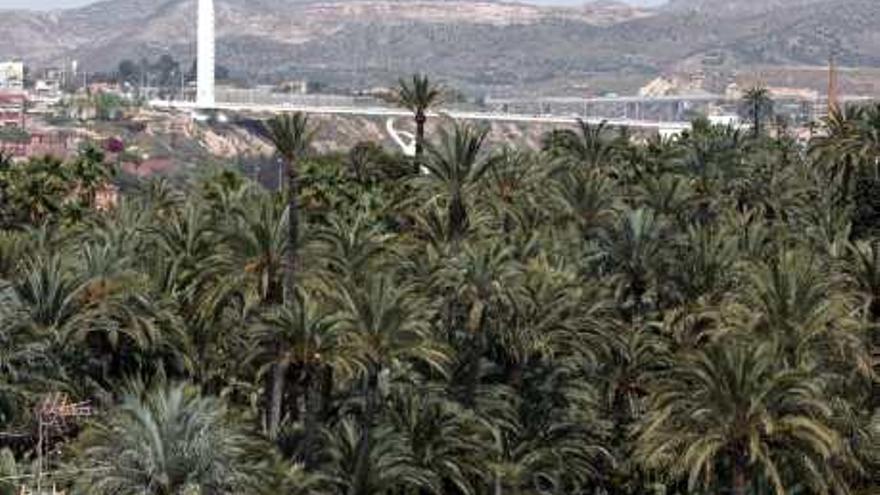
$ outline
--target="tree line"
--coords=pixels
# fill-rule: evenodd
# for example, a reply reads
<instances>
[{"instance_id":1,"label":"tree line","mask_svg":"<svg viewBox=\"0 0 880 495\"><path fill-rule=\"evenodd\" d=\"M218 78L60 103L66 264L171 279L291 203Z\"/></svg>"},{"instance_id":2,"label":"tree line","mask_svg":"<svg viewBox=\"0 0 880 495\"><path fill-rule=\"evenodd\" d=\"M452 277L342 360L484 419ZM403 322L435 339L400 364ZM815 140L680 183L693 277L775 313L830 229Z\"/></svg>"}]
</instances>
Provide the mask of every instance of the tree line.
<instances>
[{"instance_id":1,"label":"tree line","mask_svg":"<svg viewBox=\"0 0 880 495\"><path fill-rule=\"evenodd\" d=\"M401 82L396 101L412 111L419 130L416 158L394 157L372 144L359 145L348 153L319 155L310 148L316 127L302 114L275 117L262 129L287 171L283 189L270 192L232 170L219 170L182 185L147 179L106 212L90 208L92 185L109 180L96 149L67 162L41 158L22 164L0 159L0 472L0 493L17 493L18 485L40 478L82 494L221 494L282 493L372 495L692 494L777 495L874 494L880 485L880 331L880 209L877 168L880 158L880 106L836 109L807 145L761 125L768 95L750 91L755 123L746 131L695 121L692 129L673 139L634 140L626 130L584 123L545 134L541 150L491 145L485 128L445 121L430 135L423 123L444 93L424 76ZM96 415L36 434L40 401L58 392L94 408Z\"/></svg>"}]
</instances>

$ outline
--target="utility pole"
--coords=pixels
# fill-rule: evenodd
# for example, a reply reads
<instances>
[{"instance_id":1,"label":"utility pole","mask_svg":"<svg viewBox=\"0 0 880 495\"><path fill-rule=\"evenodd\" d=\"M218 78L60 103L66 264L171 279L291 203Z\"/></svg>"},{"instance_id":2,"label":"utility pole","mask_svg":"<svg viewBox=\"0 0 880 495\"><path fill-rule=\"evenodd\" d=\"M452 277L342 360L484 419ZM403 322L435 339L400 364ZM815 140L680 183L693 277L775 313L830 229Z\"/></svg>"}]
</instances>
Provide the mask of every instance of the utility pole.
<instances>
[{"instance_id":1,"label":"utility pole","mask_svg":"<svg viewBox=\"0 0 880 495\"><path fill-rule=\"evenodd\" d=\"M27 95L23 93L21 101L21 112L20 116L21 126L22 131L26 131L26 118L28 104L27 101Z\"/></svg>"},{"instance_id":2,"label":"utility pole","mask_svg":"<svg viewBox=\"0 0 880 495\"><path fill-rule=\"evenodd\" d=\"M829 57L829 68L828 93L828 109L827 107L828 116L830 117L840 111L838 97L838 77L835 57L833 49L832 50Z\"/></svg>"}]
</instances>

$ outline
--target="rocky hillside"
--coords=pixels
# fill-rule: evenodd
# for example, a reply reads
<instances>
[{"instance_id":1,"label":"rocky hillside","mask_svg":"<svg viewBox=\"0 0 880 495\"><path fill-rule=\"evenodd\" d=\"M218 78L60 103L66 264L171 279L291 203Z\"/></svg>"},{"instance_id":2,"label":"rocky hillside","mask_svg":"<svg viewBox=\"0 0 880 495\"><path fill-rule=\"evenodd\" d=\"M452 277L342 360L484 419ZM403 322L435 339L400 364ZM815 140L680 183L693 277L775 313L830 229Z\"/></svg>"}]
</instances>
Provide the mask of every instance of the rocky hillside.
<instances>
[{"instance_id":1,"label":"rocky hillside","mask_svg":"<svg viewBox=\"0 0 880 495\"><path fill-rule=\"evenodd\" d=\"M501 91L505 89L526 88L557 92L608 89L625 82L643 82L657 74L685 66L702 66L710 70L731 71L754 65L823 65L832 46L844 65L880 66L880 1L867 0L674 0L662 9L642 9L607 1L589 3L582 7L553 8L491 0L218 0L218 61L243 78L268 80L283 77L305 77L338 86L360 87L387 82L400 74L423 69L441 75L463 89ZM88 69L110 70L122 59L170 53L187 61L194 57L195 0L111 0L88 7L50 13L4 12L0 16L0 57L23 57L35 64L46 64L77 58Z\"/></svg>"}]
</instances>

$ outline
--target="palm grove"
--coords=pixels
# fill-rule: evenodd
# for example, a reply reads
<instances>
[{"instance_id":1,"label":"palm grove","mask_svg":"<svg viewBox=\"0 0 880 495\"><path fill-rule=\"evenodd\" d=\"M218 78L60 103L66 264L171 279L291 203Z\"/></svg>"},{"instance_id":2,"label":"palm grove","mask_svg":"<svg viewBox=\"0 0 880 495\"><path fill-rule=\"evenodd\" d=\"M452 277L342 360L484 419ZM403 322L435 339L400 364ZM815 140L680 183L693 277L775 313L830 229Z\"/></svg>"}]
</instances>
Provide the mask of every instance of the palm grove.
<instances>
[{"instance_id":1,"label":"palm grove","mask_svg":"<svg viewBox=\"0 0 880 495\"><path fill-rule=\"evenodd\" d=\"M272 193L228 170L178 186L160 179L144 182L108 212L92 209L95 185L105 180L100 151L90 147L69 163L47 158L0 165L0 221L0 493L13 493L38 475L77 494L300 493L361 495L696 494L872 494L880 487L880 387L876 381L880 311L879 106L835 111L808 146L768 133L759 110L751 132L695 122L692 130L673 140L634 140L623 130L586 124L546 134L542 150L490 147L481 128L441 120L420 142L417 174L409 162L366 142L343 154L317 155L309 146L316 128L302 115L276 117L264 129L288 173L284 190ZM38 446L36 405L57 391L94 406L97 416L47 432ZM413 111L420 129L440 93L426 80L403 81L398 100Z\"/></svg>"}]
</instances>

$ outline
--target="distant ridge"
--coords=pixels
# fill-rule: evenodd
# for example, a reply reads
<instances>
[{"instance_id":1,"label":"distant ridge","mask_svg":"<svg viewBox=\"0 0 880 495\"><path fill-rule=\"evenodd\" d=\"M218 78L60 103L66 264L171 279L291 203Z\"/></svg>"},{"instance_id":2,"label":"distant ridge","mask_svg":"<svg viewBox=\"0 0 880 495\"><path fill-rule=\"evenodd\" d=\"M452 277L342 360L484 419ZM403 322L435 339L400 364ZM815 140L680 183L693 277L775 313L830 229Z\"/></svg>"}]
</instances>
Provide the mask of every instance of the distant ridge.
<instances>
[{"instance_id":1,"label":"distant ridge","mask_svg":"<svg viewBox=\"0 0 880 495\"><path fill-rule=\"evenodd\" d=\"M490 0L218 0L218 61L243 78L267 80L289 77L305 77L341 87L381 84L402 73L419 70L440 74L462 88L480 90L518 86L551 89L584 85L600 87L616 80L643 81L670 70L710 61L712 70L731 71L754 64L779 65L824 65L832 48L842 65L880 67L880 3L876 0L674 0L658 9L645 9L604 0L575 7L548 7ZM138 59L168 53L189 62L194 55L194 2L187 0L111 0L77 9L49 12L6 12L0 16L0 58L23 57L34 65L54 64L76 58L87 70L112 70L122 58Z\"/></svg>"}]
</instances>

